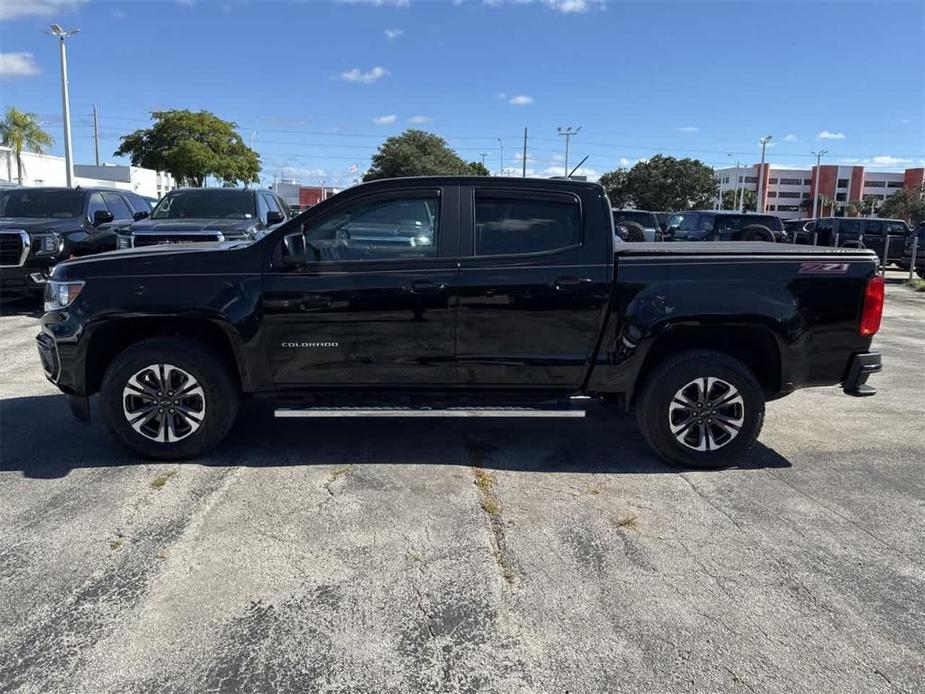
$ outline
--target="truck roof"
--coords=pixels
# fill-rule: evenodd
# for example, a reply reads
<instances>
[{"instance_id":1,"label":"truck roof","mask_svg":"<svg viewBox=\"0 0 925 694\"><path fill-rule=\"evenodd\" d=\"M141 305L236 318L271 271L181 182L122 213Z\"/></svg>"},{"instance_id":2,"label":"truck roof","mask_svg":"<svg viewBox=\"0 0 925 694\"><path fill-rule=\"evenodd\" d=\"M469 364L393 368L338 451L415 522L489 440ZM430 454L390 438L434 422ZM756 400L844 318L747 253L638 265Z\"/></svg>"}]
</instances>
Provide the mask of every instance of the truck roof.
<instances>
[{"instance_id":1,"label":"truck roof","mask_svg":"<svg viewBox=\"0 0 925 694\"><path fill-rule=\"evenodd\" d=\"M750 255L763 256L799 255L806 256L824 255L829 256L835 254L845 256L876 257L875 251L865 248L814 246L783 243L759 242L642 242L618 244L615 248L615 255L622 256L683 256L687 255L734 256Z\"/></svg>"},{"instance_id":2,"label":"truck roof","mask_svg":"<svg viewBox=\"0 0 925 694\"><path fill-rule=\"evenodd\" d=\"M350 189L355 190L361 188L381 188L404 187L411 183L425 185L464 185L477 184L481 187L493 187L508 188L520 186L526 184L533 188L542 188L566 190L587 189L603 190L599 183L592 182L560 179L509 177L485 176L421 176L417 177L387 178L363 183Z\"/></svg>"}]
</instances>

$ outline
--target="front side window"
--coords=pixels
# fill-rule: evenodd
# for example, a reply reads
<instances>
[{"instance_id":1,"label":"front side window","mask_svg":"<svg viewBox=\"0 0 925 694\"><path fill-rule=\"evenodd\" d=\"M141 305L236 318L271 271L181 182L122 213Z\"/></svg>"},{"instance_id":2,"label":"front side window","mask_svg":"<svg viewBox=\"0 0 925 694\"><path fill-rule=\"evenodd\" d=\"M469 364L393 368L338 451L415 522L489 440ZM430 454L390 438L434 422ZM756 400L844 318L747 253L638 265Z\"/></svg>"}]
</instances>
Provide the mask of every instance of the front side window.
<instances>
[{"instance_id":1,"label":"front side window","mask_svg":"<svg viewBox=\"0 0 925 694\"><path fill-rule=\"evenodd\" d=\"M120 195L112 193L104 193L103 197L109 209L117 220L127 220L132 218L132 213L128 206Z\"/></svg>"},{"instance_id":2,"label":"front side window","mask_svg":"<svg viewBox=\"0 0 925 694\"><path fill-rule=\"evenodd\" d=\"M255 197L251 191L242 190L198 189L171 192L164 197L152 214L152 219L254 219L256 214Z\"/></svg>"},{"instance_id":3,"label":"front side window","mask_svg":"<svg viewBox=\"0 0 925 694\"><path fill-rule=\"evenodd\" d=\"M326 218L305 227L306 243L314 260L323 261L381 260L415 258L436 256L439 233L439 197L422 197L365 201L337 212Z\"/></svg>"},{"instance_id":4,"label":"front side window","mask_svg":"<svg viewBox=\"0 0 925 694\"><path fill-rule=\"evenodd\" d=\"M84 192L63 189L56 190L19 188L0 192L0 217L21 218L57 218L64 219L80 217L84 199Z\"/></svg>"},{"instance_id":5,"label":"front side window","mask_svg":"<svg viewBox=\"0 0 925 694\"><path fill-rule=\"evenodd\" d=\"M88 216L91 221L94 220L95 214L98 211L108 212L109 211L100 193L93 193L90 197L88 211Z\"/></svg>"},{"instance_id":6,"label":"front side window","mask_svg":"<svg viewBox=\"0 0 925 694\"><path fill-rule=\"evenodd\" d=\"M885 228L885 233L889 235L905 235L909 233L909 230L905 223L901 221L888 221L884 222Z\"/></svg>"},{"instance_id":7,"label":"front side window","mask_svg":"<svg viewBox=\"0 0 925 694\"><path fill-rule=\"evenodd\" d=\"M478 195L475 205L475 252L476 256L513 255L555 251L577 245L580 241L580 208L577 202L564 197L556 200L548 199L507 197Z\"/></svg>"}]
</instances>

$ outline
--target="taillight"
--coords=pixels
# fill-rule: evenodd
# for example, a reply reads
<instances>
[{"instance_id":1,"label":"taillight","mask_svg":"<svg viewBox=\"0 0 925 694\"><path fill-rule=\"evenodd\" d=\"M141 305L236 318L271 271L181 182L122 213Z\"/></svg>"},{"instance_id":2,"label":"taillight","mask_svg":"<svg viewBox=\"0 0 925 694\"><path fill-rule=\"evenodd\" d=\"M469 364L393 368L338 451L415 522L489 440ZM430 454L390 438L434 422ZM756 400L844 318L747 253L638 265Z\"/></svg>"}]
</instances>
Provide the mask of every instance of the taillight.
<instances>
[{"instance_id":1,"label":"taillight","mask_svg":"<svg viewBox=\"0 0 925 694\"><path fill-rule=\"evenodd\" d=\"M872 336L879 331L883 311L885 287L883 277L876 275L868 280L865 288L863 304L858 332L863 336Z\"/></svg>"}]
</instances>

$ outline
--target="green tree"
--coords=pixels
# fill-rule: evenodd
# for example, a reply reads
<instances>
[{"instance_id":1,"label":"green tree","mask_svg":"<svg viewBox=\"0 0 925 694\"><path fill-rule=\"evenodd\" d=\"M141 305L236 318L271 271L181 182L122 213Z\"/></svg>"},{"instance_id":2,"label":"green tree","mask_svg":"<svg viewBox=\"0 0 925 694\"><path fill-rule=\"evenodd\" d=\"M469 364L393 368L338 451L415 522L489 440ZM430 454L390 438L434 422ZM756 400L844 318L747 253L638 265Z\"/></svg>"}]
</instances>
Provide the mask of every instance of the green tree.
<instances>
[{"instance_id":1,"label":"green tree","mask_svg":"<svg viewBox=\"0 0 925 694\"><path fill-rule=\"evenodd\" d=\"M878 211L879 217L905 219L914 225L925 220L925 200L921 191L913 189L902 189L885 199Z\"/></svg>"},{"instance_id":2,"label":"green tree","mask_svg":"<svg viewBox=\"0 0 925 694\"><path fill-rule=\"evenodd\" d=\"M399 135L388 138L379 148L372 158L370 167L364 177L364 181L398 177L437 175L473 175L473 169L450 148L444 139L434 134L415 129L409 129Z\"/></svg>"},{"instance_id":3,"label":"green tree","mask_svg":"<svg viewBox=\"0 0 925 694\"><path fill-rule=\"evenodd\" d=\"M222 119L207 111L171 110L153 112L154 125L150 128L138 130L121 138L121 144L114 156L130 156L133 165L166 171L184 185L202 186L207 176L214 176L227 184L257 182L261 164L257 153L245 144L236 130L236 124Z\"/></svg>"},{"instance_id":4,"label":"green tree","mask_svg":"<svg viewBox=\"0 0 925 694\"><path fill-rule=\"evenodd\" d=\"M469 166L471 175L480 176L491 176L489 169L480 162L469 162Z\"/></svg>"},{"instance_id":5,"label":"green tree","mask_svg":"<svg viewBox=\"0 0 925 694\"><path fill-rule=\"evenodd\" d=\"M848 208L851 213L860 216L871 216L877 207L877 200L872 196L868 195L859 200L853 200L848 203Z\"/></svg>"},{"instance_id":6,"label":"green tree","mask_svg":"<svg viewBox=\"0 0 925 694\"><path fill-rule=\"evenodd\" d=\"M656 155L647 161L638 162L628 172L626 178L626 187L629 197L637 208L653 210L679 210L705 208L711 207L718 191L718 183L714 176L714 170L699 160L687 158L681 159L663 155Z\"/></svg>"},{"instance_id":7,"label":"green tree","mask_svg":"<svg viewBox=\"0 0 925 694\"><path fill-rule=\"evenodd\" d=\"M624 168L621 168L604 173L600 178L599 182L604 188L613 208L616 209L621 209L627 206L631 201L626 185L628 170Z\"/></svg>"},{"instance_id":8,"label":"green tree","mask_svg":"<svg viewBox=\"0 0 925 694\"><path fill-rule=\"evenodd\" d=\"M739 198L741 196L745 211L755 211L757 203L757 195L755 191L745 189L744 192L731 189L724 191L722 198L722 209L727 210L738 210Z\"/></svg>"},{"instance_id":9,"label":"green tree","mask_svg":"<svg viewBox=\"0 0 925 694\"><path fill-rule=\"evenodd\" d=\"M54 139L42 129L36 115L21 111L14 107L8 107L0 124L0 136L4 145L9 146L16 160L18 183L23 185L23 177L22 152L30 150L37 153L44 153L44 148L53 145Z\"/></svg>"}]
</instances>

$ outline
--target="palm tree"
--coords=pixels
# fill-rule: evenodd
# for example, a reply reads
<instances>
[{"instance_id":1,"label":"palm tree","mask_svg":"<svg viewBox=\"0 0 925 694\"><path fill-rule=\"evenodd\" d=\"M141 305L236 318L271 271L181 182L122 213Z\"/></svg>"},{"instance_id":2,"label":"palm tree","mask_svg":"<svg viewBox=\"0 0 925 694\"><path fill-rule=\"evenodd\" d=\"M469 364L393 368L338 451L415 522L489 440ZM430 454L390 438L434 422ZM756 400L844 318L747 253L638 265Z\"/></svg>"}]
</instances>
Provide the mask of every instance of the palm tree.
<instances>
[{"instance_id":1,"label":"palm tree","mask_svg":"<svg viewBox=\"0 0 925 694\"><path fill-rule=\"evenodd\" d=\"M23 112L14 107L9 107L0 123L0 136L3 144L9 146L16 158L18 182L22 186L23 180L22 152L27 149L40 154L44 152L44 148L53 144L53 138L42 129L35 114Z\"/></svg>"},{"instance_id":2,"label":"palm tree","mask_svg":"<svg viewBox=\"0 0 925 694\"><path fill-rule=\"evenodd\" d=\"M727 210L738 210L739 195L743 195L740 190L736 196L736 191L732 190L727 190L723 193L722 200L722 209ZM756 210L757 196L755 191L745 189L743 199L743 205L746 210Z\"/></svg>"}]
</instances>

